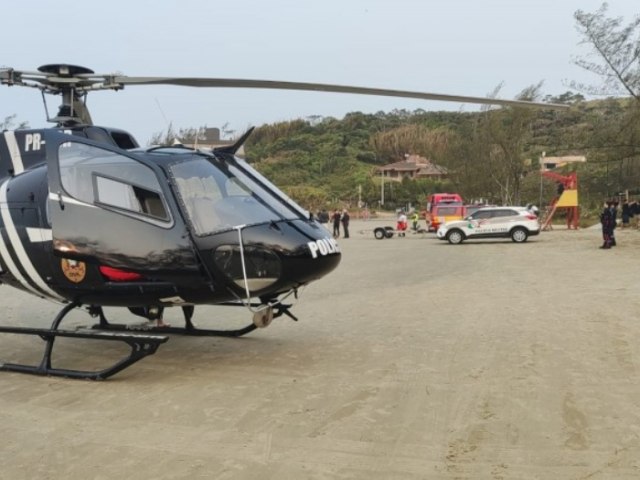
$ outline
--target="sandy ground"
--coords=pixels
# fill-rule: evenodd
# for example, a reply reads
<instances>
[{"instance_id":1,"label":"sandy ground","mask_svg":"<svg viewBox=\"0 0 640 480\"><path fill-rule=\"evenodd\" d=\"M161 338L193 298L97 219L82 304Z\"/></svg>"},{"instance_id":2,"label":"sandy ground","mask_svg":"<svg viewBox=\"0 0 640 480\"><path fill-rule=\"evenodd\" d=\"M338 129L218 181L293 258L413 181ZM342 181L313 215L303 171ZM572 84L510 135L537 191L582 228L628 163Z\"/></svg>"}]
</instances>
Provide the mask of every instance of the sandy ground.
<instances>
[{"instance_id":1,"label":"sandy ground","mask_svg":"<svg viewBox=\"0 0 640 480\"><path fill-rule=\"evenodd\" d=\"M508 241L485 241L452 246L425 234L379 241L361 231L381 222L352 222L352 238L340 241L344 259L336 272L305 289L294 311L301 322L282 319L241 339L172 337L155 355L104 382L77 381L7 373L0 373L1 479L459 479L638 479L640 472L640 231L617 231L619 247L602 251L597 228L571 232L558 228L519 246ZM48 325L56 309L55 305L29 297L5 286L0 287L5 324ZM41 340L8 335L0 338L0 355L4 361L39 359ZM55 360L62 365L88 357L89 364L110 353L111 346L61 344ZM195 321L213 326L212 318L247 319L247 313L204 307L196 311ZM131 318L125 311L109 310L112 320ZM68 323L86 323L89 318L79 312Z\"/></svg>"}]
</instances>

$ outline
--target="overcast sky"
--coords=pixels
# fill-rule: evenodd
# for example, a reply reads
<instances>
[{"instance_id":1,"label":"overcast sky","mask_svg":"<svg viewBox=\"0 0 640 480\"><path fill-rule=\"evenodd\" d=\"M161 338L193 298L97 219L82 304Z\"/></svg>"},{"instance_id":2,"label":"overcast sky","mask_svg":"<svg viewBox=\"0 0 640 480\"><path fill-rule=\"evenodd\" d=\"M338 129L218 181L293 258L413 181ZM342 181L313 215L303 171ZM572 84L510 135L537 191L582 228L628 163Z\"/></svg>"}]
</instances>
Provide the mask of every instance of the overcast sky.
<instances>
[{"instance_id":1,"label":"overcast sky","mask_svg":"<svg viewBox=\"0 0 640 480\"><path fill-rule=\"evenodd\" d=\"M107 2L56 0L31 0L27 2L6 2L2 9L0 65L31 71L46 63L69 63L88 67L99 73L119 72L130 76L190 76L298 81L399 89L485 97L502 83L500 97L513 98L526 87L543 81L543 94L557 95L569 90L568 81L577 80L598 83L598 79L573 64L574 57L588 53L576 29L574 11L595 12L603 2L590 0L243 0L111 0ZM169 121L176 128L228 125L239 133L250 126L317 115L339 117L352 110L372 113L396 109L477 110L477 106L339 94L169 87L130 86L119 92L95 92L87 99L95 123L129 130L144 145L154 133L166 130ZM37 90L2 86L0 90L0 119L13 114L33 127L46 126L41 97ZM639 0L609 1L609 14L630 20L640 13ZM49 100L50 113L56 114L56 98Z\"/></svg>"}]
</instances>

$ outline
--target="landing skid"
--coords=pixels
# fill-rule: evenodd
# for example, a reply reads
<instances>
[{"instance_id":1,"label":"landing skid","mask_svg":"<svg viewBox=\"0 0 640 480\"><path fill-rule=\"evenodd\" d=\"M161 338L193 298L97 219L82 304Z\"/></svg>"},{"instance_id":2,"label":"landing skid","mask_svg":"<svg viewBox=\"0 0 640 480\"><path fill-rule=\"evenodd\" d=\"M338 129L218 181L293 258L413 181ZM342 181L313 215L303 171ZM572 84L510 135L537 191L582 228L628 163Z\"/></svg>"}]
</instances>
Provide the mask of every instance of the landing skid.
<instances>
[{"instance_id":1,"label":"landing skid","mask_svg":"<svg viewBox=\"0 0 640 480\"><path fill-rule=\"evenodd\" d=\"M99 323L92 326L93 329L111 331L140 331L167 334L176 334L194 336L209 336L232 337L239 337L251 332L258 328L266 327L270 323L271 317L267 323L254 318L254 323L249 324L242 328L225 330L201 328L195 326L192 321L194 310L193 306L182 306L185 323L185 327L163 326L157 326L150 324L120 324L110 323L107 319L101 307L95 306L89 310L92 315L99 317ZM297 322L297 318L289 312L290 305L279 304L275 309L272 318L276 318L285 314ZM242 306L237 304L227 304L227 306Z\"/></svg>"},{"instance_id":2,"label":"landing skid","mask_svg":"<svg viewBox=\"0 0 640 480\"><path fill-rule=\"evenodd\" d=\"M100 380L105 379L123 370L147 356L154 354L160 345L168 340L168 336L150 335L137 335L106 333L106 332L87 333L58 329L59 324L69 312L80 305L76 303L70 303L61 310L54 320L50 329L46 329L0 326L0 333L5 333L38 336L46 342L44 355L39 365L27 365L10 363L0 364L0 371L4 371L80 379ZM53 368L51 358L54 342L57 337L78 338L96 340L118 341L126 343L131 349L129 356L102 370L94 371Z\"/></svg>"},{"instance_id":3,"label":"landing skid","mask_svg":"<svg viewBox=\"0 0 640 480\"><path fill-rule=\"evenodd\" d=\"M78 379L103 380L127 368L147 356L154 354L162 343L166 342L170 337L164 335L132 333L86 332L58 329L59 325L66 315L74 309L81 306L81 303L74 302L68 304L58 313L49 329L0 326L0 333L37 336L46 342L42 361L37 365L28 365L12 363L0 363L0 371L6 371ZM126 343L131 349L128 356L118 361L108 368L96 371L54 368L52 364L52 353L55 339L60 337L95 340L118 341ZM272 308L260 310L254 315L254 322L242 328L226 330L204 329L196 327L191 320L194 312L194 306L182 306L185 320L185 327L157 326L135 326L108 322L101 307L93 306L88 308L89 314L99 317L99 323L93 326L92 329L122 331L126 332L139 331L163 334L176 334L200 336L240 337L256 329L268 326L272 319L285 315L297 321L296 317L289 312L291 305L279 304ZM251 304L250 307L261 307L265 305ZM237 304L227 304L231 306L240 306Z\"/></svg>"}]
</instances>

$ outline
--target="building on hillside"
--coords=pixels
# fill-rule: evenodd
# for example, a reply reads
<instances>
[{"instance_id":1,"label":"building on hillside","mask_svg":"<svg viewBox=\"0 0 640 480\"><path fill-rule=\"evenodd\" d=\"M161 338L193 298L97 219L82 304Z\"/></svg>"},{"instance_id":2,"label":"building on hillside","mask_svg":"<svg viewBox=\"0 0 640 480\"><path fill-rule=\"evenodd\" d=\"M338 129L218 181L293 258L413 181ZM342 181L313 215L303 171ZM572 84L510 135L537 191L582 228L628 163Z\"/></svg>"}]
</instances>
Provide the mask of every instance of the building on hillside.
<instances>
[{"instance_id":1,"label":"building on hillside","mask_svg":"<svg viewBox=\"0 0 640 480\"><path fill-rule=\"evenodd\" d=\"M205 128L200 134L197 139L190 138L188 139L182 139L182 144L187 147L199 149L211 149L223 146L231 145L236 141L232 140L222 140L220 137L220 128ZM236 155L244 159L244 146L241 146Z\"/></svg>"},{"instance_id":2,"label":"building on hillside","mask_svg":"<svg viewBox=\"0 0 640 480\"><path fill-rule=\"evenodd\" d=\"M557 169L568 164L577 162L581 163L586 162L586 156L579 156L575 155L571 156L547 156L543 153L542 157L540 159L540 163L541 171L548 171Z\"/></svg>"},{"instance_id":3,"label":"building on hillside","mask_svg":"<svg viewBox=\"0 0 640 480\"><path fill-rule=\"evenodd\" d=\"M404 160L379 167L376 168L376 173L383 176L385 180L402 182L405 178L412 180L419 179L428 179L439 180L447 177L448 173L447 169L431 162L427 159L418 155L412 155L406 154Z\"/></svg>"}]
</instances>

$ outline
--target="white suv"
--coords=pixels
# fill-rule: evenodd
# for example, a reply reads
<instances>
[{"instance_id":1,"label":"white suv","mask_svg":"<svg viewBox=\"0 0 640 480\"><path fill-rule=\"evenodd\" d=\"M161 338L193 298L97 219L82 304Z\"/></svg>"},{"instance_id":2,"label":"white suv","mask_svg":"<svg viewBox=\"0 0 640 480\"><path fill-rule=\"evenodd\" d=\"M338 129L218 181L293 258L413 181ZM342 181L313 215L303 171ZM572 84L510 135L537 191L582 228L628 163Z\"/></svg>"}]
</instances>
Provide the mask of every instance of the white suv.
<instances>
[{"instance_id":1,"label":"white suv","mask_svg":"<svg viewBox=\"0 0 640 480\"><path fill-rule=\"evenodd\" d=\"M504 237L510 238L517 243L525 242L529 236L540 234L540 226L537 215L525 207L489 207L478 210L461 221L448 222L440 226L436 233L437 237L442 240L447 240L452 244L458 244L467 239Z\"/></svg>"}]
</instances>

